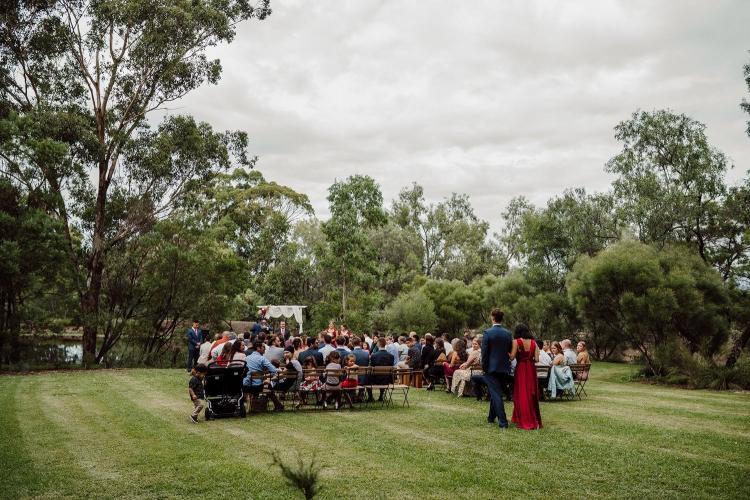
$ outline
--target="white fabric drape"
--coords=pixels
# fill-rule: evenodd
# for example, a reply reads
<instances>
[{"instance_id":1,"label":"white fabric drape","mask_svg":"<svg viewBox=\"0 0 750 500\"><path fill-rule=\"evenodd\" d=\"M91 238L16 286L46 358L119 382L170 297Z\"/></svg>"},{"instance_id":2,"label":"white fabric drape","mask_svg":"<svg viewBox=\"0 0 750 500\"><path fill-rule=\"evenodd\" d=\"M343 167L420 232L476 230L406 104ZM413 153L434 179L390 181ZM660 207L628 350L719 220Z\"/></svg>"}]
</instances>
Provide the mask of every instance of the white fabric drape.
<instances>
[{"instance_id":1,"label":"white fabric drape","mask_svg":"<svg viewBox=\"0 0 750 500\"><path fill-rule=\"evenodd\" d=\"M300 326L300 333L302 332L303 314L304 306L294 305L271 305L262 307L266 308L265 319L274 318L278 318L283 317L287 318L294 317L297 322Z\"/></svg>"}]
</instances>

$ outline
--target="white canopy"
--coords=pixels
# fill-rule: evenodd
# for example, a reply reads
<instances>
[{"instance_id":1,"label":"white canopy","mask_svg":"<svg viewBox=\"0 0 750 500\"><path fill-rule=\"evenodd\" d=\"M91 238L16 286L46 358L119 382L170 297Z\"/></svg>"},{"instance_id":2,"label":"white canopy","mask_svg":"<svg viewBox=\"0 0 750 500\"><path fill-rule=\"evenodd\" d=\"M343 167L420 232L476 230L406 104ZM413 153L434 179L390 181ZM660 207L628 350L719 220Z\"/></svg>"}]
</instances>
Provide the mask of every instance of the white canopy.
<instances>
[{"instance_id":1,"label":"white canopy","mask_svg":"<svg viewBox=\"0 0 750 500\"><path fill-rule=\"evenodd\" d=\"M294 317L294 318L300 326L300 333L303 333L303 310L307 306L295 305L263 305L258 307L265 310L265 319L274 318L278 318L282 317L287 318Z\"/></svg>"}]
</instances>

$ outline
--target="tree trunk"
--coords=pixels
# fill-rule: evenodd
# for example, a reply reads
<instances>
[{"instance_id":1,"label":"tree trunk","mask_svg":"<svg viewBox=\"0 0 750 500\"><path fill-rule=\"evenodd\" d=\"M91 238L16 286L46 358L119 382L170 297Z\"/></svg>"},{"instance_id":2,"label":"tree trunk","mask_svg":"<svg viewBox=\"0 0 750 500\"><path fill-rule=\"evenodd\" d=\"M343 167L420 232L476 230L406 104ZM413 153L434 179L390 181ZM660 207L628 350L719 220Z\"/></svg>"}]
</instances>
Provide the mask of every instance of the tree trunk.
<instances>
[{"instance_id":1,"label":"tree trunk","mask_svg":"<svg viewBox=\"0 0 750 500\"><path fill-rule=\"evenodd\" d=\"M342 321L344 321L345 323L346 317L346 276L344 273L342 283Z\"/></svg>"},{"instance_id":2,"label":"tree trunk","mask_svg":"<svg viewBox=\"0 0 750 500\"><path fill-rule=\"evenodd\" d=\"M81 308L83 323L83 368L92 368L96 362L96 345L99 316L99 306L104 266L104 225L106 201L106 196L108 185L106 178L107 162L100 163L99 185L95 209L95 221L92 242L92 252L88 263L88 274L89 278L85 292L81 298Z\"/></svg>"},{"instance_id":3,"label":"tree trunk","mask_svg":"<svg viewBox=\"0 0 750 500\"><path fill-rule=\"evenodd\" d=\"M726 362L725 367L730 368L735 365L740 356L742 351L747 344L750 339L750 322L748 322L745 327L740 336L736 339L728 356Z\"/></svg>"}]
</instances>

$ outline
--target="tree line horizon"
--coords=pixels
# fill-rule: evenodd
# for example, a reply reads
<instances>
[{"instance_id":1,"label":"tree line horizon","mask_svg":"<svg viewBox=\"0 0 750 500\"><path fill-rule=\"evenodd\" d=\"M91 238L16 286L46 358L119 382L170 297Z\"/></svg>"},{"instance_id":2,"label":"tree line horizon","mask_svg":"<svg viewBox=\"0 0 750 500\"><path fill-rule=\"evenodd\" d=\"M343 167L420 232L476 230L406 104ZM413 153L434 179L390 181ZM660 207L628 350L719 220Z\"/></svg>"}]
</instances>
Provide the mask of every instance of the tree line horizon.
<instances>
[{"instance_id":1,"label":"tree line horizon","mask_svg":"<svg viewBox=\"0 0 750 500\"><path fill-rule=\"evenodd\" d=\"M419 183L407 184L387 208L377 182L359 174L334 183L328 191L330 218L316 220L308 196L262 177L244 131L220 132L188 115L168 115L157 125L149 125L148 116L198 87L220 81L221 63L206 57L207 48L233 40L237 23L271 15L269 1L164 2L51 0L46 2L19 1L0 10L0 243L5 262L0 266L0 296L3 306L0 336L3 364L11 364L23 328L53 329L72 324L83 326L84 366L97 366L120 341L137 347L137 362L147 364L171 347L183 320L198 316L216 324L229 317L252 318L258 303L304 303L312 326L322 328L332 317L358 330L455 332L488 324L488 309L501 305L511 322L524 321L542 338L587 337L597 358L609 358L626 347L637 351L650 375L663 375L694 362L733 369L750 339L750 175L730 186L725 176L731 160L708 141L703 123L673 110L636 111L614 127L621 150L603 163L615 178L609 190L595 194L574 186L537 207L523 197L513 198L501 215L502 231L489 235L489 224L477 217L466 194L455 193L436 203L427 203ZM750 113L750 104L739 96L741 109ZM743 72L750 89L750 64Z\"/></svg>"}]
</instances>

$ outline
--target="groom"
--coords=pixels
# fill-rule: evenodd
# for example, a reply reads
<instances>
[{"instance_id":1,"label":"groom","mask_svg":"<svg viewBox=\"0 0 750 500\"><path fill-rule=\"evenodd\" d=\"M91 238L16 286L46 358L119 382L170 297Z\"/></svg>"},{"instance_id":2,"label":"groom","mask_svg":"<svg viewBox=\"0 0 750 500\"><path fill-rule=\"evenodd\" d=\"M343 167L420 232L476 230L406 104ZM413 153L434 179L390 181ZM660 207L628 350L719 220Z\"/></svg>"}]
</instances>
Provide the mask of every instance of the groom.
<instances>
[{"instance_id":1,"label":"groom","mask_svg":"<svg viewBox=\"0 0 750 500\"><path fill-rule=\"evenodd\" d=\"M500 309L494 308L491 313L493 323L492 327L485 331L482 340L482 366L484 373L484 377L490 396L490 406L488 418L488 423L494 423L498 418L500 428L508 428L508 423L503 403L502 388L507 382L510 375L511 365L509 356L512 346L512 334L501 325L504 314Z\"/></svg>"}]
</instances>

